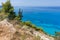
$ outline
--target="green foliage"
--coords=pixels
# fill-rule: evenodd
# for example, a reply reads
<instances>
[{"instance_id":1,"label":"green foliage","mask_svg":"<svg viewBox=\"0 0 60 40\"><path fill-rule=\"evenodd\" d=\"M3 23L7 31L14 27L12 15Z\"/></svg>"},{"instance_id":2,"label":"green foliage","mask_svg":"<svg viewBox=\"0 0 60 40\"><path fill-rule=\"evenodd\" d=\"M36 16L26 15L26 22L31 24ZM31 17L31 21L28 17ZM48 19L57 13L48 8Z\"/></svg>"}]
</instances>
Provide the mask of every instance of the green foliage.
<instances>
[{"instance_id":1,"label":"green foliage","mask_svg":"<svg viewBox=\"0 0 60 40\"><path fill-rule=\"evenodd\" d=\"M42 27L38 27L33 24L32 23L32 28L33 28L37 31L43 31L43 28Z\"/></svg>"},{"instance_id":2,"label":"green foliage","mask_svg":"<svg viewBox=\"0 0 60 40\"><path fill-rule=\"evenodd\" d=\"M11 5L10 0L8 0L4 3L2 3L2 10L0 10L6 14L8 13L7 17L8 16L7 18L10 20L14 20L15 19L19 21L21 21L23 16L22 15L22 11L21 13L20 8L17 16L16 13L14 11L14 7Z\"/></svg>"},{"instance_id":3,"label":"green foliage","mask_svg":"<svg viewBox=\"0 0 60 40\"><path fill-rule=\"evenodd\" d=\"M24 21L24 24L31 27L32 26L30 21L26 21L25 23Z\"/></svg>"},{"instance_id":4,"label":"green foliage","mask_svg":"<svg viewBox=\"0 0 60 40\"><path fill-rule=\"evenodd\" d=\"M0 9L0 14L1 12L1 7Z\"/></svg>"},{"instance_id":5,"label":"green foliage","mask_svg":"<svg viewBox=\"0 0 60 40\"><path fill-rule=\"evenodd\" d=\"M55 40L60 40L60 32L55 32Z\"/></svg>"},{"instance_id":6,"label":"green foliage","mask_svg":"<svg viewBox=\"0 0 60 40\"><path fill-rule=\"evenodd\" d=\"M43 28L42 27L38 27L30 22L31 21L28 21L24 22L24 24L32 28L33 28L37 31L43 31Z\"/></svg>"},{"instance_id":7,"label":"green foliage","mask_svg":"<svg viewBox=\"0 0 60 40\"><path fill-rule=\"evenodd\" d=\"M8 2L2 3L2 10L5 12L9 13L14 11L14 9L9 0L6 1Z\"/></svg>"},{"instance_id":8,"label":"green foliage","mask_svg":"<svg viewBox=\"0 0 60 40\"><path fill-rule=\"evenodd\" d=\"M10 14L9 12L8 18L11 20L15 19L16 15L15 12L11 12Z\"/></svg>"},{"instance_id":9,"label":"green foliage","mask_svg":"<svg viewBox=\"0 0 60 40\"><path fill-rule=\"evenodd\" d=\"M15 18L19 21L21 21L23 16L22 17L22 13L19 8L18 16Z\"/></svg>"},{"instance_id":10,"label":"green foliage","mask_svg":"<svg viewBox=\"0 0 60 40\"><path fill-rule=\"evenodd\" d=\"M2 12L9 13L8 18L10 19L14 19L16 17L13 6L11 5L10 0L6 0L8 1L4 3L2 3Z\"/></svg>"}]
</instances>

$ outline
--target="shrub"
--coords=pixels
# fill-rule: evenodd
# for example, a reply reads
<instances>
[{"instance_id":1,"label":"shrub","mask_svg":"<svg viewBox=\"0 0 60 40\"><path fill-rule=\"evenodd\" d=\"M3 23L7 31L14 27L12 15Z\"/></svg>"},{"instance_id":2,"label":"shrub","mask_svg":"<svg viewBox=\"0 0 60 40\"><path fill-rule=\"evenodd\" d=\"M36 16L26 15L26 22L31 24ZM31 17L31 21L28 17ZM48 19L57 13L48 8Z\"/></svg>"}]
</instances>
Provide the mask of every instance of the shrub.
<instances>
[{"instance_id":1,"label":"shrub","mask_svg":"<svg viewBox=\"0 0 60 40\"><path fill-rule=\"evenodd\" d=\"M30 27L35 29L37 31L41 31L39 30L43 31L43 28L42 27L38 27L30 22L31 21L28 21L24 22L24 24Z\"/></svg>"},{"instance_id":2,"label":"shrub","mask_svg":"<svg viewBox=\"0 0 60 40\"><path fill-rule=\"evenodd\" d=\"M30 21L26 21L25 23L24 21L24 24L30 27L32 26Z\"/></svg>"},{"instance_id":3,"label":"shrub","mask_svg":"<svg viewBox=\"0 0 60 40\"><path fill-rule=\"evenodd\" d=\"M7 13L9 13L8 18L10 19L14 19L16 17L13 6L11 5L10 0L6 0L8 1L4 3L2 3L2 12Z\"/></svg>"}]
</instances>

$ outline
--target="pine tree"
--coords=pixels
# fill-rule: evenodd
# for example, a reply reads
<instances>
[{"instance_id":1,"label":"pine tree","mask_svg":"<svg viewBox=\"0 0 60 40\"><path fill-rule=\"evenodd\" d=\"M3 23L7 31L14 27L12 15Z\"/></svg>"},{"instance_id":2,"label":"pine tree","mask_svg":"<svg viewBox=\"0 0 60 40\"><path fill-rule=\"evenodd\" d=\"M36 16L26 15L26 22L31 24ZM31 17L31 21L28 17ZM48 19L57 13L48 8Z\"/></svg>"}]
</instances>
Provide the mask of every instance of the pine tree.
<instances>
[{"instance_id":1,"label":"pine tree","mask_svg":"<svg viewBox=\"0 0 60 40\"><path fill-rule=\"evenodd\" d=\"M23 16L22 17L22 13L20 9L19 10L17 18L18 21L21 21Z\"/></svg>"},{"instance_id":2,"label":"pine tree","mask_svg":"<svg viewBox=\"0 0 60 40\"><path fill-rule=\"evenodd\" d=\"M6 13L9 13L8 18L10 19L14 19L16 17L13 6L11 5L10 0L6 0L8 1L4 3L2 3L2 11Z\"/></svg>"},{"instance_id":3,"label":"pine tree","mask_svg":"<svg viewBox=\"0 0 60 40\"><path fill-rule=\"evenodd\" d=\"M4 3L2 3L2 7L3 11L9 13L9 12L13 12L14 10L13 6L11 5L10 0L6 0L8 1Z\"/></svg>"}]
</instances>

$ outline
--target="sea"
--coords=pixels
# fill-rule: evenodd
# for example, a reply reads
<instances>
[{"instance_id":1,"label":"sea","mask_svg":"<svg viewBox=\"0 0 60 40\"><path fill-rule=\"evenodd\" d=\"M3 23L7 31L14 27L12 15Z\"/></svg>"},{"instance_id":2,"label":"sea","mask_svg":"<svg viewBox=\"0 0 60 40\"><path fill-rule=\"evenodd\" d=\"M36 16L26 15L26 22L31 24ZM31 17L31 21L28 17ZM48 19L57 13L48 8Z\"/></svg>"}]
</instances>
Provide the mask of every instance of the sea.
<instances>
[{"instance_id":1,"label":"sea","mask_svg":"<svg viewBox=\"0 0 60 40\"><path fill-rule=\"evenodd\" d=\"M25 21L29 21L33 24L37 26L35 27L42 27L42 28L47 34L51 35L55 35L55 32L60 32L60 7L19 7L15 7L15 12L18 13L19 8L22 10L23 17L22 20Z\"/></svg>"},{"instance_id":2,"label":"sea","mask_svg":"<svg viewBox=\"0 0 60 40\"><path fill-rule=\"evenodd\" d=\"M60 32L60 7L23 7L17 6L13 8L16 10L13 10L17 13L15 14L18 14L19 8L21 9L22 13L23 16L22 21L29 21L33 24L37 26L35 27L42 27L42 28L47 34L51 35L55 35L55 32Z\"/></svg>"}]
</instances>

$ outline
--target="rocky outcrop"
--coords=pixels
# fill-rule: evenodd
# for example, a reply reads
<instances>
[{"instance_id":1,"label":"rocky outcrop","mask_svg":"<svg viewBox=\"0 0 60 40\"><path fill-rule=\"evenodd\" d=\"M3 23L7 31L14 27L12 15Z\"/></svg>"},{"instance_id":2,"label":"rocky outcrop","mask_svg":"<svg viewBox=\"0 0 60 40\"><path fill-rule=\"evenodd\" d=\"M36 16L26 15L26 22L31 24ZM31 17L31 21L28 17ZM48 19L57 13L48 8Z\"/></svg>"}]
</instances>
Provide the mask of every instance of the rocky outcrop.
<instances>
[{"instance_id":1,"label":"rocky outcrop","mask_svg":"<svg viewBox=\"0 0 60 40\"><path fill-rule=\"evenodd\" d=\"M23 25L23 26L19 28L18 26L18 29L16 25L18 24L14 25L7 21L7 19L6 19L0 22L0 40L54 40L54 38L47 35L42 32L37 31L32 28L28 28L30 29L26 28L28 26ZM15 26L16 26L16 27L15 28Z\"/></svg>"},{"instance_id":2,"label":"rocky outcrop","mask_svg":"<svg viewBox=\"0 0 60 40\"><path fill-rule=\"evenodd\" d=\"M0 22L0 40L11 40L13 37L13 35L16 31L12 24L10 24L6 19Z\"/></svg>"}]
</instances>

